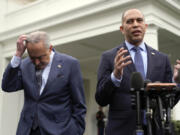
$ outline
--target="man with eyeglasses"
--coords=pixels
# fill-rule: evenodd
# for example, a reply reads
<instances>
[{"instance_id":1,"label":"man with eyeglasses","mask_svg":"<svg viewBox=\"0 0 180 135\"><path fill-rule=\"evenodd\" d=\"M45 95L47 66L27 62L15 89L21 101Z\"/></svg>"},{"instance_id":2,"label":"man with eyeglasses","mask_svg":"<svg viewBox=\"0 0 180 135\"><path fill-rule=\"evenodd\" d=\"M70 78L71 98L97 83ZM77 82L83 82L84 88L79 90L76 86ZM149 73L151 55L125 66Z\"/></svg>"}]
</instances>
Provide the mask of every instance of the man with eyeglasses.
<instances>
[{"instance_id":1,"label":"man with eyeglasses","mask_svg":"<svg viewBox=\"0 0 180 135\"><path fill-rule=\"evenodd\" d=\"M17 46L16 53L7 67L4 73L2 83L2 89L7 92L11 92L20 90L24 89L24 104L21 115L16 135L83 135L85 127L85 123L84 119L86 111L85 100L84 96L83 83L80 69L79 62L74 58L65 54L59 53L55 51L50 43L49 37L46 32L41 31L37 31L31 33L27 35L22 35L18 38L17 42ZM29 57L22 59L25 50L27 50Z\"/></svg>"}]
</instances>

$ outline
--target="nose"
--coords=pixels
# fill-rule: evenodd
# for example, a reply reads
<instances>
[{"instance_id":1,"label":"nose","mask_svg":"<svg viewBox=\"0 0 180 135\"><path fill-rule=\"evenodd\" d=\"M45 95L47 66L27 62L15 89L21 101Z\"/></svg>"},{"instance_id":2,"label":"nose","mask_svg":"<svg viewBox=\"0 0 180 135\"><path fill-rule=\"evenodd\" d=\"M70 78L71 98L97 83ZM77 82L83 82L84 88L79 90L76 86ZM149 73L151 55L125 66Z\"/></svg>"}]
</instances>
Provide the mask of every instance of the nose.
<instances>
[{"instance_id":1,"label":"nose","mask_svg":"<svg viewBox=\"0 0 180 135\"><path fill-rule=\"evenodd\" d=\"M39 65L40 61L39 59L34 59L34 63L36 66Z\"/></svg>"},{"instance_id":2,"label":"nose","mask_svg":"<svg viewBox=\"0 0 180 135\"><path fill-rule=\"evenodd\" d=\"M134 28L135 27L138 26L138 22L135 20L133 23Z\"/></svg>"}]
</instances>

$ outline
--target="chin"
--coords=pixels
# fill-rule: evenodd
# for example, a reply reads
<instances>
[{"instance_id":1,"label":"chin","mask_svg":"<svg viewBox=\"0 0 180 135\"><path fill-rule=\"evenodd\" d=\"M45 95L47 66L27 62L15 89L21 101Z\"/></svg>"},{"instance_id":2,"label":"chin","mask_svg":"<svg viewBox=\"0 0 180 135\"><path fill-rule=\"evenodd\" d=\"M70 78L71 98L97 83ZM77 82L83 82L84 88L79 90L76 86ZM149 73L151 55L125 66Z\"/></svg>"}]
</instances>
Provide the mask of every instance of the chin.
<instances>
[{"instance_id":1,"label":"chin","mask_svg":"<svg viewBox=\"0 0 180 135\"><path fill-rule=\"evenodd\" d=\"M135 43L141 43L143 41L142 38L134 38L131 40Z\"/></svg>"}]
</instances>

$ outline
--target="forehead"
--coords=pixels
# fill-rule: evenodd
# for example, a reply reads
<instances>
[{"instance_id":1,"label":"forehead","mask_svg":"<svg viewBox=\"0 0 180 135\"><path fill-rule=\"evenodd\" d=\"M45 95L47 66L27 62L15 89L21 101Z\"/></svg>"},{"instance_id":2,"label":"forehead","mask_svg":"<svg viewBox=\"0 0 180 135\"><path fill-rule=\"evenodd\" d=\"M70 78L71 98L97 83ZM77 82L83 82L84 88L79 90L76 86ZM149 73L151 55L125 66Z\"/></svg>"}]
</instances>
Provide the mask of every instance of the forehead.
<instances>
[{"instance_id":1,"label":"forehead","mask_svg":"<svg viewBox=\"0 0 180 135\"><path fill-rule=\"evenodd\" d=\"M44 49L45 47L45 46L43 41L39 41L41 42L33 43L28 42L27 45L27 49Z\"/></svg>"},{"instance_id":2,"label":"forehead","mask_svg":"<svg viewBox=\"0 0 180 135\"><path fill-rule=\"evenodd\" d=\"M43 42L39 42L37 43L33 43L35 44L29 43L27 45L27 50L29 54L30 55L34 55L34 56L38 55L42 55L41 54L46 52L47 50L48 49L44 46Z\"/></svg>"},{"instance_id":3,"label":"forehead","mask_svg":"<svg viewBox=\"0 0 180 135\"><path fill-rule=\"evenodd\" d=\"M130 19L144 18L143 14L138 10L134 9L135 10L129 10L124 13L123 19L124 21Z\"/></svg>"}]
</instances>

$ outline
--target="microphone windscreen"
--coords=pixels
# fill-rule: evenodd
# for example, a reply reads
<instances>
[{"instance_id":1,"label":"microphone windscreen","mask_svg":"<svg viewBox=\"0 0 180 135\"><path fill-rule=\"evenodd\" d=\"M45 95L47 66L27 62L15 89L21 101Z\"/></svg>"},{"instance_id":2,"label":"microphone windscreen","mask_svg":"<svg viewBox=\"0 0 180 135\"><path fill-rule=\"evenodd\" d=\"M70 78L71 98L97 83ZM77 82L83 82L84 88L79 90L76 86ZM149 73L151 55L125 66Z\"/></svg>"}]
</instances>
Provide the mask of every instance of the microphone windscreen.
<instances>
[{"instance_id":1,"label":"microphone windscreen","mask_svg":"<svg viewBox=\"0 0 180 135\"><path fill-rule=\"evenodd\" d=\"M140 72L133 72L131 76L131 88L134 88L134 90L139 90L144 87L144 82Z\"/></svg>"}]
</instances>

